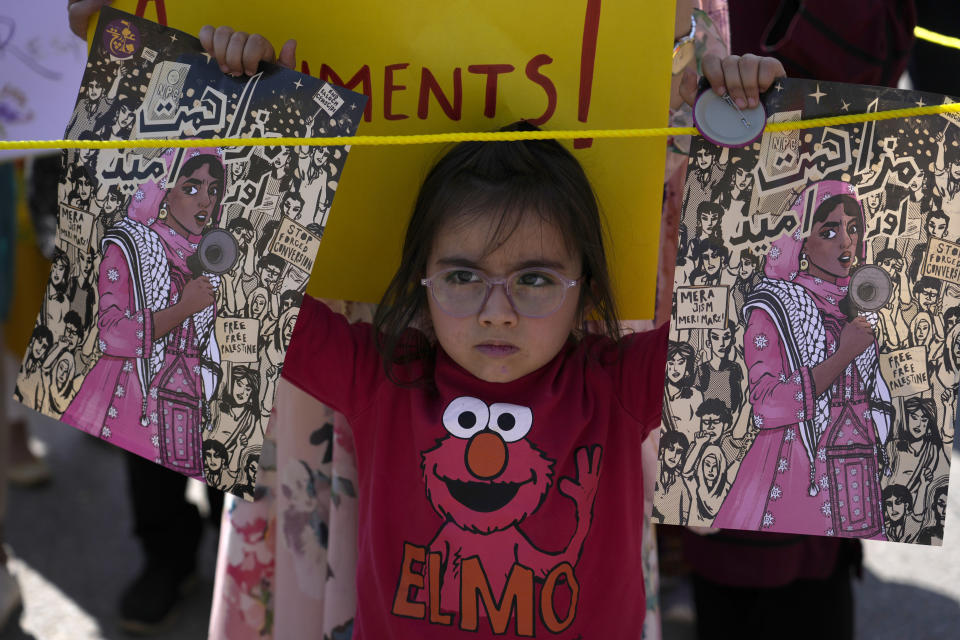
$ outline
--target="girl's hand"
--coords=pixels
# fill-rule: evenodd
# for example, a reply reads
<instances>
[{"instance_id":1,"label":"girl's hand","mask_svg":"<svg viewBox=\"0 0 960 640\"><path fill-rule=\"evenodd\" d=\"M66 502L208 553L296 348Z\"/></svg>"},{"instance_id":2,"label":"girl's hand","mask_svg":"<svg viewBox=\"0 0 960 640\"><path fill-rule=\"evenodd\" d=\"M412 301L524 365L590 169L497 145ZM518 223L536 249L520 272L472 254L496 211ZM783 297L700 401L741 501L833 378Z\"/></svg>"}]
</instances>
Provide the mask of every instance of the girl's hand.
<instances>
[{"instance_id":1,"label":"girl's hand","mask_svg":"<svg viewBox=\"0 0 960 640\"><path fill-rule=\"evenodd\" d=\"M198 36L205 51L216 59L224 73L236 76L245 74L249 76L255 74L260 61L274 62L291 69L295 66L295 55L296 41L292 39L286 41L281 49L278 61L275 56L275 51L271 43L260 34L249 34L224 26L215 28L209 24L200 29Z\"/></svg>"},{"instance_id":2,"label":"girl's hand","mask_svg":"<svg viewBox=\"0 0 960 640\"><path fill-rule=\"evenodd\" d=\"M706 54L701 62L701 68L704 76L710 84L714 92L721 96L728 93L740 109L756 107L759 103L759 94L769 89L777 78L785 77L786 73L781 63L773 57L762 57L751 54L747 54L743 56L731 55L722 59L713 54ZM692 106L696 98L696 83L685 78L681 86L681 92L686 102Z\"/></svg>"},{"instance_id":3,"label":"girl's hand","mask_svg":"<svg viewBox=\"0 0 960 640\"><path fill-rule=\"evenodd\" d=\"M90 18L105 5L111 4L113 0L69 0L68 7L68 15L70 28L73 33L82 39L86 40Z\"/></svg>"},{"instance_id":4,"label":"girl's hand","mask_svg":"<svg viewBox=\"0 0 960 640\"><path fill-rule=\"evenodd\" d=\"M214 294L213 287L207 276L201 276L188 282L185 286L178 305L190 316L214 303Z\"/></svg>"}]
</instances>

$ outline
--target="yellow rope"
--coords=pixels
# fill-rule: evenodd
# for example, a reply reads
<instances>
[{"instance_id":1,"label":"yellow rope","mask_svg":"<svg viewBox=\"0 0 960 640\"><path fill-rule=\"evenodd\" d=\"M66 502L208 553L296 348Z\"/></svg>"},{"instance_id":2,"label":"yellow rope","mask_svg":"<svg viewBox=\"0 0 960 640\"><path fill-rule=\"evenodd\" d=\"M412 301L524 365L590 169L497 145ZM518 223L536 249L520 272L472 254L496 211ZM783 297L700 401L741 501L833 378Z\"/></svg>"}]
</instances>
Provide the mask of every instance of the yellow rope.
<instances>
[{"instance_id":1,"label":"yellow rope","mask_svg":"<svg viewBox=\"0 0 960 640\"><path fill-rule=\"evenodd\" d=\"M472 141L510 141L548 139L664 137L670 135L699 135L694 127L663 127L631 129L508 132L476 132L380 136L369 135L301 138L295 137L254 138L166 139L150 139L99 141L81 140L40 140L0 141L0 150L22 149L122 149L270 146L332 146L355 145L381 146L427 144ZM960 114L960 102L858 114L766 124L766 131L781 131L859 123L868 121L951 113Z\"/></svg>"},{"instance_id":2,"label":"yellow rope","mask_svg":"<svg viewBox=\"0 0 960 640\"><path fill-rule=\"evenodd\" d=\"M919 26L914 28L914 34L916 38L924 40L943 46L958 49L960 49L960 38L948 36L934 32Z\"/></svg>"}]
</instances>

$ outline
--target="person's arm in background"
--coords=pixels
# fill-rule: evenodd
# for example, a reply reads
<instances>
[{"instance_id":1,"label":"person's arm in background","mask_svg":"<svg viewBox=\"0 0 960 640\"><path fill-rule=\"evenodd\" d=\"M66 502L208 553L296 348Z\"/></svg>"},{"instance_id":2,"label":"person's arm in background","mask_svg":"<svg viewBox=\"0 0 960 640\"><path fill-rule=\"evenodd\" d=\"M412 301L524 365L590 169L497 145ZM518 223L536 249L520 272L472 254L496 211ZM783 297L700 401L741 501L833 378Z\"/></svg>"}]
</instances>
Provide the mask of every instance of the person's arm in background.
<instances>
[{"instance_id":1,"label":"person's arm in background","mask_svg":"<svg viewBox=\"0 0 960 640\"><path fill-rule=\"evenodd\" d=\"M86 40L90 18L104 6L112 3L112 0L69 0L68 5L68 14L71 31L80 38Z\"/></svg>"}]
</instances>

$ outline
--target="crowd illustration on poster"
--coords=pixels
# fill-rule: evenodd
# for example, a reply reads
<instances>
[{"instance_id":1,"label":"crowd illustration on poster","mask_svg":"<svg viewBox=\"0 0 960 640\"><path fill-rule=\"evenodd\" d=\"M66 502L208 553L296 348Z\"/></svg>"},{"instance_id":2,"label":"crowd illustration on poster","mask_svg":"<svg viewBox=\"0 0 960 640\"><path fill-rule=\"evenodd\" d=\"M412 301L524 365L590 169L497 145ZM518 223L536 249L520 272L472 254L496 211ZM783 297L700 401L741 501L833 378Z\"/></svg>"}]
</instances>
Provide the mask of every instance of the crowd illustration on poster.
<instances>
[{"instance_id":1,"label":"crowd illustration on poster","mask_svg":"<svg viewBox=\"0 0 960 640\"><path fill-rule=\"evenodd\" d=\"M265 65L249 79L225 76L192 36L105 7L101 15L77 102L65 137L83 140L123 140L145 138L197 139L196 148L64 151L59 192L57 248L39 316L17 380L15 396L28 406L157 463L252 500L263 435L287 347L349 148L292 146L204 147L203 137L300 137L355 134L366 101L363 96L281 67Z\"/></svg>"},{"instance_id":2,"label":"crowd illustration on poster","mask_svg":"<svg viewBox=\"0 0 960 640\"><path fill-rule=\"evenodd\" d=\"M683 205L663 408L663 429L655 494L655 519L664 523L874 539L937 545L942 542L960 363L960 119L947 114L767 133L746 148L721 148L697 137L691 148ZM944 97L914 92L801 80L780 80L765 96L768 123L943 103Z\"/></svg>"}]
</instances>

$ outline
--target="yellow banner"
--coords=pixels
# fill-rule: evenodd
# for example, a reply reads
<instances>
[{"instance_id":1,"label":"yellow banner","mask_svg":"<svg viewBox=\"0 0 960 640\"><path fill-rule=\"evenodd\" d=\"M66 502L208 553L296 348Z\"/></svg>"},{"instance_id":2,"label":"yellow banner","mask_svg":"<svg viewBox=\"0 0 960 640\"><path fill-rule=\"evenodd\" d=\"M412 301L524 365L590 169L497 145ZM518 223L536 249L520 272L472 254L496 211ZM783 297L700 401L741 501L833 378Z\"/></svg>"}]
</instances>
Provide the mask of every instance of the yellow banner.
<instances>
[{"instance_id":1,"label":"yellow banner","mask_svg":"<svg viewBox=\"0 0 960 640\"><path fill-rule=\"evenodd\" d=\"M370 0L328 4L299 0L269 3L239 3L234 0L117 0L112 6L196 35L205 23L265 34L278 49L287 38L297 38L300 70L363 93L370 98L360 134L389 135L492 130L523 117L549 130L663 127L667 121L674 4L657 0L555 2L546 0L489 0L389 2ZM357 147L351 151L307 290L315 296L376 302L397 266L404 230L421 180L444 149L427 145L404 147ZM608 223L610 257L623 318L652 318L655 289L665 140L657 138L577 141L571 145L595 187Z\"/></svg>"}]
</instances>

